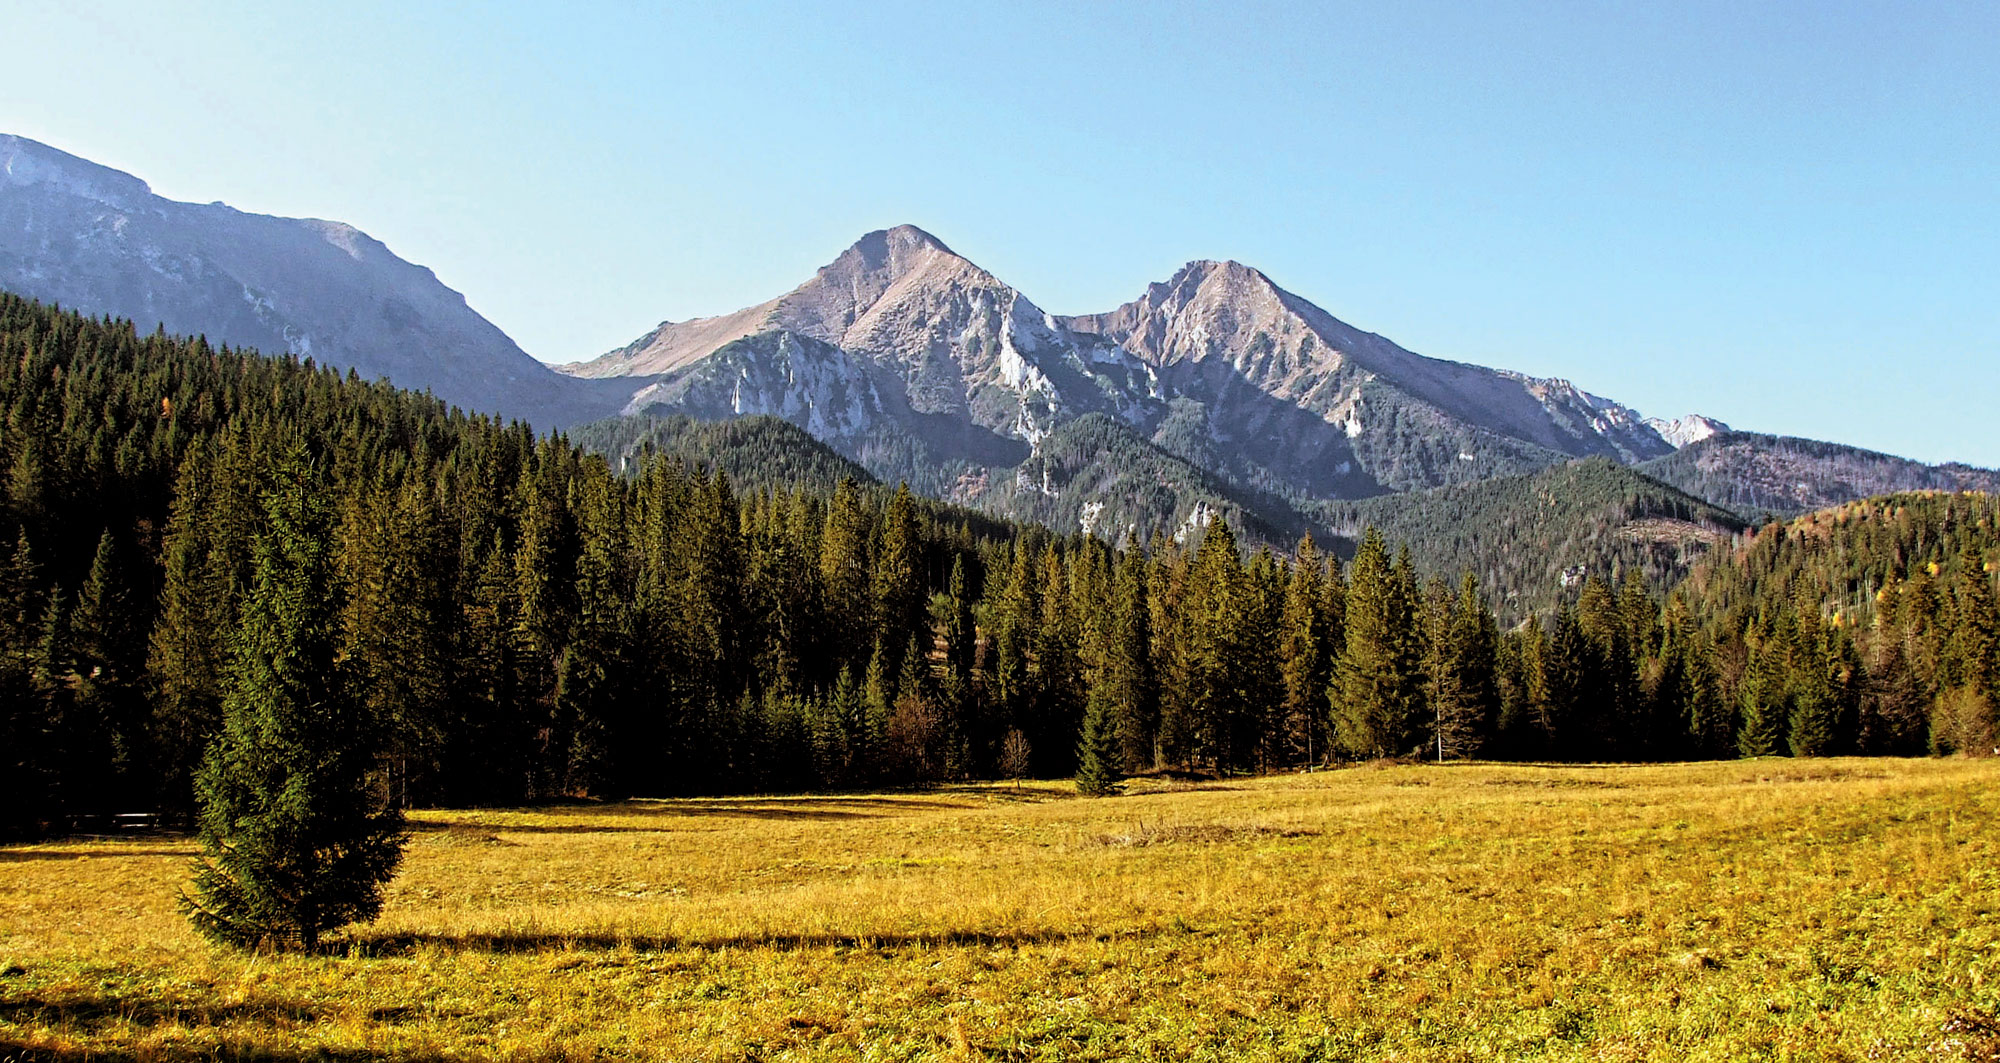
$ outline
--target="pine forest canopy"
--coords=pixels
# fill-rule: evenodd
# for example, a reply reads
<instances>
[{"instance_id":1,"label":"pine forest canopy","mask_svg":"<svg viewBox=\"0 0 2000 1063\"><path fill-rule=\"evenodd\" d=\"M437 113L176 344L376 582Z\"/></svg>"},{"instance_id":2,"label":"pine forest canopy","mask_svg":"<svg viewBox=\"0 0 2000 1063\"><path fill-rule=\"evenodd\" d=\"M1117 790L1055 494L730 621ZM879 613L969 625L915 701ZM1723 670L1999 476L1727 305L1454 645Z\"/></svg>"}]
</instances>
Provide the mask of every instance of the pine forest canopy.
<instances>
[{"instance_id":1,"label":"pine forest canopy","mask_svg":"<svg viewBox=\"0 0 2000 1063\"><path fill-rule=\"evenodd\" d=\"M1126 544L983 517L855 477L837 458L757 426L657 425L617 468L573 443L350 376L0 297L0 647L0 782L8 832L59 828L74 816L152 807L191 813L205 758L228 731L282 456L300 446L309 457L327 519L305 522L325 553L331 710L380 724L381 744L368 772L396 803L504 804L567 797L835 788L1079 770L1094 789L1159 766L1241 772L1382 755L1604 759L1991 750L2000 640L1992 569L2000 551L1994 500L1981 494L1897 495L1723 541L1664 597L1638 576L1590 579L1522 625L1500 630L1484 578L1452 578L1380 535L1366 535L1346 565L1307 541L1285 554L1241 549L1227 518L1187 537Z\"/></svg>"}]
</instances>

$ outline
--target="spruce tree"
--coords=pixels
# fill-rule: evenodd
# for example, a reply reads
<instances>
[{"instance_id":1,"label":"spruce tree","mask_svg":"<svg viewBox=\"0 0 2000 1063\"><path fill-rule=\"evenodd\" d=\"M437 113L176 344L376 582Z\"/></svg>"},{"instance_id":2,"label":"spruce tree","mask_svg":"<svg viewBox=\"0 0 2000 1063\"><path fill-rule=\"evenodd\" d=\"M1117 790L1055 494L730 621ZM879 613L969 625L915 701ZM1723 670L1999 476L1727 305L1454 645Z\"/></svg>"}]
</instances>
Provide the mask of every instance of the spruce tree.
<instances>
[{"instance_id":1,"label":"spruce tree","mask_svg":"<svg viewBox=\"0 0 2000 1063\"><path fill-rule=\"evenodd\" d=\"M1463 578L1455 602L1445 590L1431 608L1432 640L1428 653L1432 707L1441 759L1471 758L1483 754L1500 714L1497 681L1497 634L1488 604L1474 576L1468 572Z\"/></svg>"},{"instance_id":2,"label":"spruce tree","mask_svg":"<svg viewBox=\"0 0 2000 1063\"><path fill-rule=\"evenodd\" d=\"M1777 756L1785 746L1785 732L1790 712L1787 677L1792 651L1793 626L1788 615L1763 624L1763 637L1752 647L1749 667L1739 686L1741 721L1737 737L1737 749L1743 757Z\"/></svg>"},{"instance_id":3,"label":"spruce tree","mask_svg":"<svg viewBox=\"0 0 2000 1063\"><path fill-rule=\"evenodd\" d=\"M84 717L103 730L115 783L109 786L100 785L109 801L129 807L150 797L151 748L144 721L145 706L141 684L145 643L140 603L118 539L107 529L102 535L75 611L77 700Z\"/></svg>"},{"instance_id":4,"label":"spruce tree","mask_svg":"<svg viewBox=\"0 0 2000 1063\"><path fill-rule=\"evenodd\" d=\"M48 595L40 634L36 642L31 671L33 698L48 747L41 772L48 812L104 811L95 798L109 753L100 730L84 715L76 697L74 643L69 603L61 586L55 586Z\"/></svg>"},{"instance_id":5,"label":"spruce tree","mask_svg":"<svg viewBox=\"0 0 2000 1063\"><path fill-rule=\"evenodd\" d=\"M404 839L402 814L386 802L376 779L387 728L344 693L335 659L339 611L332 560L331 524L323 488L302 444L294 444L276 473L276 484L266 498L267 525L256 538L254 578L239 626L221 736L211 748L197 782L203 855L196 861L192 892L182 894L182 907L198 930L218 942L245 948L316 949L324 933L353 922L372 919L382 906L381 889L399 864Z\"/></svg>"},{"instance_id":6,"label":"spruce tree","mask_svg":"<svg viewBox=\"0 0 2000 1063\"><path fill-rule=\"evenodd\" d=\"M926 600L922 578L920 545L912 495L906 482L900 486L888 505L883 521L871 571L874 629L887 647L899 648L923 626L923 608ZM901 660L891 662L900 668Z\"/></svg>"},{"instance_id":7,"label":"spruce tree","mask_svg":"<svg viewBox=\"0 0 2000 1063\"><path fill-rule=\"evenodd\" d=\"M396 497L386 485L359 493L348 502L340 531L340 565L346 587L340 655L346 664L350 695L391 728L392 790L398 804L435 795L434 780L441 768L450 653L437 515L419 481L413 478Z\"/></svg>"},{"instance_id":8,"label":"spruce tree","mask_svg":"<svg viewBox=\"0 0 2000 1063\"><path fill-rule=\"evenodd\" d=\"M876 640L860 690L859 704L860 717L849 731L850 747L861 772L868 779L880 779L887 773L889 758L887 744L890 721L893 714L895 693L892 680L887 673L887 654L881 642Z\"/></svg>"},{"instance_id":9,"label":"spruce tree","mask_svg":"<svg viewBox=\"0 0 2000 1063\"><path fill-rule=\"evenodd\" d=\"M813 775L820 787L837 788L846 782L848 751L847 736L842 714L844 707L856 698L851 672L843 668L836 692L829 696L812 698L805 705L805 732L810 746Z\"/></svg>"},{"instance_id":10,"label":"spruce tree","mask_svg":"<svg viewBox=\"0 0 2000 1063\"><path fill-rule=\"evenodd\" d=\"M450 714L454 724L447 747L452 753L447 766L448 790L459 801L478 804L519 803L527 794L530 776L528 723L515 712L517 669L514 651L514 572L501 538L496 531L490 544L472 554L467 567L468 595L460 607L455 656L455 702ZM654 735L647 748L659 749L665 742Z\"/></svg>"},{"instance_id":11,"label":"spruce tree","mask_svg":"<svg viewBox=\"0 0 2000 1063\"><path fill-rule=\"evenodd\" d=\"M1106 796L1117 792L1122 775L1118 768L1122 753L1115 706L1102 687L1094 687L1088 699L1077 756L1079 765L1075 779L1077 791L1084 796Z\"/></svg>"},{"instance_id":12,"label":"spruce tree","mask_svg":"<svg viewBox=\"0 0 2000 1063\"><path fill-rule=\"evenodd\" d=\"M1123 771L1142 771L1152 767L1156 758L1155 735L1159 714L1157 684L1153 670L1151 612L1149 601L1146 558L1136 549L1130 549L1120 559L1115 590L1115 616L1100 683L1111 698L1122 749L1120 766Z\"/></svg>"},{"instance_id":13,"label":"spruce tree","mask_svg":"<svg viewBox=\"0 0 2000 1063\"><path fill-rule=\"evenodd\" d=\"M1208 759L1223 771L1240 765L1245 759L1236 748L1240 721L1247 711L1241 640L1251 614L1248 582L1229 522L1218 517L1208 525L1196 553L1181 606L1184 615L1178 643L1176 668L1190 742L1188 752L1194 760Z\"/></svg>"},{"instance_id":14,"label":"spruce tree","mask_svg":"<svg viewBox=\"0 0 2000 1063\"><path fill-rule=\"evenodd\" d=\"M1053 541L1044 548L1041 566L1041 615L1036 629L1033 653L1036 697L1024 728L1037 754L1036 772L1047 777L1060 777L1074 770L1073 754L1080 728L1084 694L1078 651L1078 622L1069 607L1067 568Z\"/></svg>"},{"instance_id":15,"label":"spruce tree","mask_svg":"<svg viewBox=\"0 0 2000 1063\"><path fill-rule=\"evenodd\" d=\"M1789 683L1790 708L1787 733L1790 752L1795 757L1827 756L1835 753L1844 731L1840 695L1839 656L1828 633L1814 617L1802 616L1799 621L1795 660Z\"/></svg>"},{"instance_id":16,"label":"spruce tree","mask_svg":"<svg viewBox=\"0 0 2000 1063\"><path fill-rule=\"evenodd\" d=\"M24 529L0 563L0 835L29 835L40 831L46 811L46 781L43 776L47 729L33 682L37 629L42 609L38 570Z\"/></svg>"},{"instance_id":17,"label":"spruce tree","mask_svg":"<svg viewBox=\"0 0 2000 1063\"><path fill-rule=\"evenodd\" d=\"M862 509L858 485L851 479L842 479L828 505L818 561L831 645L837 662L862 668L877 634L870 595L869 519Z\"/></svg>"},{"instance_id":18,"label":"spruce tree","mask_svg":"<svg viewBox=\"0 0 2000 1063\"><path fill-rule=\"evenodd\" d=\"M1380 757L1407 753L1416 745L1414 729L1422 695L1422 665L1413 586L1406 555L1392 567L1381 532L1369 528L1349 569L1346 599L1345 642L1331 689L1334 737L1342 750L1352 757Z\"/></svg>"},{"instance_id":19,"label":"spruce tree","mask_svg":"<svg viewBox=\"0 0 2000 1063\"><path fill-rule=\"evenodd\" d=\"M1601 703L1599 694L1603 665L1595 644L1582 630L1576 611L1563 606L1558 611L1541 659L1542 689L1541 729L1544 736L1544 754L1559 760L1590 760L1601 756L1602 743L1597 726L1601 718L1593 710Z\"/></svg>"},{"instance_id":20,"label":"spruce tree","mask_svg":"<svg viewBox=\"0 0 2000 1063\"><path fill-rule=\"evenodd\" d=\"M191 814L194 805L193 778L204 752L218 730L231 632L234 627L226 578L214 542L208 516L213 499L206 451L197 449L180 463L164 545L164 574L157 605L158 617L150 634L147 670L151 692L153 745L160 755L159 785L162 804L177 815Z\"/></svg>"},{"instance_id":21,"label":"spruce tree","mask_svg":"<svg viewBox=\"0 0 2000 1063\"><path fill-rule=\"evenodd\" d=\"M1545 756L1548 745L1546 660L1548 656L1548 640L1539 619L1531 616L1521 627L1501 638L1496 656L1497 687L1500 705L1491 754L1504 759L1529 760Z\"/></svg>"},{"instance_id":22,"label":"spruce tree","mask_svg":"<svg viewBox=\"0 0 2000 1063\"><path fill-rule=\"evenodd\" d=\"M1324 563L1310 535L1301 540L1289 573L1280 625L1279 666L1283 686L1282 729L1293 756L1310 765L1326 755L1323 721L1329 668Z\"/></svg>"},{"instance_id":23,"label":"spruce tree","mask_svg":"<svg viewBox=\"0 0 2000 1063\"><path fill-rule=\"evenodd\" d=\"M990 683L1000 723L1004 728L1020 728L1029 722L1036 696L1036 684L1030 658L1041 611L1037 572L1026 540L1018 539L1013 543L1009 577L993 605L994 627L991 650Z\"/></svg>"}]
</instances>

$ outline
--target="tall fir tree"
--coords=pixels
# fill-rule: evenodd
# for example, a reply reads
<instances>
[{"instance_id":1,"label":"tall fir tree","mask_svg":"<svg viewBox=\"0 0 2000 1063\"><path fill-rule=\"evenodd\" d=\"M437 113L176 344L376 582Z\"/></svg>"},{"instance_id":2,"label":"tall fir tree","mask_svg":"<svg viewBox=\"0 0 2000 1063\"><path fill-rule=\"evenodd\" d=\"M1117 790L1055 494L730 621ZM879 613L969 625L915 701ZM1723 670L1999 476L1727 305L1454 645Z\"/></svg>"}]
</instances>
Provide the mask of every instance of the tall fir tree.
<instances>
[{"instance_id":1,"label":"tall fir tree","mask_svg":"<svg viewBox=\"0 0 2000 1063\"><path fill-rule=\"evenodd\" d=\"M1412 752L1419 740L1417 717L1421 707L1422 661L1413 588L1409 584L1407 559L1392 566L1382 534L1371 527L1365 534L1348 572L1343 652L1338 662L1331 690L1334 738L1344 753L1352 757L1383 757Z\"/></svg>"},{"instance_id":2,"label":"tall fir tree","mask_svg":"<svg viewBox=\"0 0 2000 1063\"><path fill-rule=\"evenodd\" d=\"M385 800L378 775L389 728L345 692L336 656L339 607L333 563L332 526L322 483L302 442L285 453L266 503L267 526L256 538L254 579L237 636L223 726L199 776L201 858L182 906L198 930L215 941L241 947L315 950L325 933L379 913L382 887L399 865L404 839L402 813Z\"/></svg>"},{"instance_id":3,"label":"tall fir tree","mask_svg":"<svg viewBox=\"0 0 2000 1063\"><path fill-rule=\"evenodd\" d=\"M1159 708L1157 683L1153 668L1151 608L1148 598L1147 564L1144 555L1137 548L1125 551L1120 558L1114 590L1113 622L1100 683L1111 703L1120 742L1119 768L1122 772L1145 771L1155 766L1158 754L1155 738L1158 726Z\"/></svg>"},{"instance_id":4,"label":"tall fir tree","mask_svg":"<svg viewBox=\"0 0 2000 1063\"><path fill-rule=\"evenodd\" d=\"M1106 796L1117 792L1122 775L1119 766L1123 756L1122 743L1118 734L1117 710L1107 687L1100 685L1092 688L1085 713L1077 755L1078 766L1075 783L1078 792L1086 796Z\"/></svg>"},{"instance_id":5,"label":"tall fir tree","mask_svg":"<svg viewBox=\"0 0 2000 1063\"><path fill-rule=\"evenodd\" d=\"M157 759L151 747L144 694L145 621L138 580L126 562L126 552L118 537L108 528L101 535L72 620L75 637L76 699L80 715L103 733L102 747L109 755L106 763L97 767L101 797L108 807L126 810L152 807L154 781L151 769ZM102 777L104 768L109 768L109 780Z\"/></svg>"},{"instance_id":6,"label":"tall fir tree","mask_svg":"<svg viewBox=\"0 0 2000 1063\"><path fill-rule=\"evenodd\" d=\"M1292 756L1301 763L1314 764L1328 753L1325 724L1329 667L1329 618L1326 614L1326 566L1310 534L1298 544L1286 586L1280 629L1279 665L1283 686L1282 731Z\"/></svg>"},{"instance_id":7,"label":"tall fir tree","mask_svg":"<svg viewBox=\"0 0 2000 1063\"><path fill-rule=\"evenodd\" d=\"M879 541L870 572L874 610L874 630L886 644L899 650L924 627L924 608L927 598L923 584L922 553L913 497L906 482L899 486L889 503L883 517ZM901 660L891 663L900 669Z\"/></svg>"},{"instance_id":8,"label":"tall fir tree","mask_svg":"<svg viewBox=\"0 0 2000 1063\"><path fill-rule=\"evenodd\" d=\"M228 583L223 574L209 519L212 499L209 457L204 449L194 451L181 461L165 536L163 580L158 600L158 616L150 635L147 678L151 693L153 746L159 752L159 801L173 814L191 814L194 807L193 775L219 726L229 651L227 636L234 627Z\"/></svg>"},{"instance_id":9,"label":"tall fir tree","mask_svg":"<svg viewBox=\"0 0 2000 1063\"><path fill-rule=\"evenodd\" d=\"M1742 757L1776 756L1786 750L1786 732L1791 710L1789 671L1795 651L1795 631L1790 614L1765 619L1760 625L1760 637L1751 645L1749 667L1738 687L1740 721L1736 748Z\"/></svg>"},{"instance_id":10,"label":"tall fir tree","mask_svg":"<svg viewBox=\"0 0 2000 1063\"><path fill-rule=\"evenodd\" d=\"M1429 690L1438 759L1466 759L1483 755L1494 733L1500 708L1497 684L1497 636L1490 608L1474 575L1466 573L1455 598L1441 588L1430 609L1431 633L1427 654Z\"/></svg>"},{"instance_id":11,"label":"tall fir tree","mask_svg":"<svg viewBox=\"0 0 2000 1063\"><path fill-rule=\"evenodd\" d=\"M0 560L0 834L19 837L40 833L53 810L49 803L47 772L49 747L47 722L35 690L34 673L43 607L39 567L24 528Z\"/></svg>"}]
</instances>

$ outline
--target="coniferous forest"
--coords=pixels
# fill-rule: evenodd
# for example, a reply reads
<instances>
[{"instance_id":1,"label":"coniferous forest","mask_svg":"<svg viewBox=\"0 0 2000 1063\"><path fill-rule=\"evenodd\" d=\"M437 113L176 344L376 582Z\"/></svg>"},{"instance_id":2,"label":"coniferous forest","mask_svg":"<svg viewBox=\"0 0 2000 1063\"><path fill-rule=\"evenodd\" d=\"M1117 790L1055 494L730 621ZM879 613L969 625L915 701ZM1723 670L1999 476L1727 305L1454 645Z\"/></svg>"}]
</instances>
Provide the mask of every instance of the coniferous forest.
<instances>
[{"instance_id":1,"label":"coniferous forest","mask_svg":"<svg viewBox=\"0 0 2000 1063\"><path fill-rule=\"evenodd\" d=\"M1021 775L1070 776L1098 793L1143 770L1262 771L1385 756L1594 760L1993 752L2000 669L2000 502L1983 494L1893 495L1745 533L1672 588L1648 584L1639 572L1591 574L1556 607L1503 631L1477 579L1417 570L1410 551L1369 532L1344 559L1306 539L1286 555L1241 550L1225 520L1181 544L1158 539L1128 548L982 517L863 480L787 479L784 450L730 458L658 448L620 470L575 445L377 383L0 296L0 714L0 831L33 834L106 813L156 808L186 821L217 742L251 742L223 727L231 699L271 683L340 728L340 750L368 750L376 783L399 805L492 805L574 798L860 787ZM313 581L270 579L271 557L308 558Z\"/></svg>"}]
</instances>

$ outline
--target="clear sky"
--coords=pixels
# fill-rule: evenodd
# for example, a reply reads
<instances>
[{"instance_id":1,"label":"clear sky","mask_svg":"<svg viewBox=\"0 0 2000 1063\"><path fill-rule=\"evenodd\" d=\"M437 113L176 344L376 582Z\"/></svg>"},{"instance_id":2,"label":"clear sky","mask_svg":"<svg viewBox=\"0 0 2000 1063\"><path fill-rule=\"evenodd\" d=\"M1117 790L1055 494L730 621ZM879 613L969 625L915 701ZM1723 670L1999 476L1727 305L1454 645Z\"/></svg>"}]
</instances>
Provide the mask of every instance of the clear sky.
<instances>
[{"instance_id":1,"label":"clear sky","mask_svg":"<svg viewBox=\"0 0 2000 1063\"><path fill-rule=\"evenodd\" d=\"M168 197L351 222L437 274L541 359L571 361L626 343L659 321L725 312L789 290L866 230L914 222L1059 314L1110 309L1193 258L1237 258L1352 323L1430 355L1562 377L1656 416L1701 411L1743 428L1840 440L1926 459L2000 463L2000 5L1989 2L1327 3L714 4L90 3L85 0L8 0L0 25L0 127L139 175Z\"/></svg>"}]
</instances>

